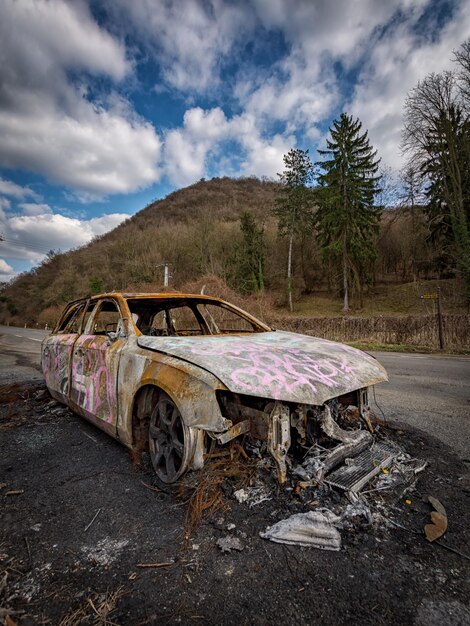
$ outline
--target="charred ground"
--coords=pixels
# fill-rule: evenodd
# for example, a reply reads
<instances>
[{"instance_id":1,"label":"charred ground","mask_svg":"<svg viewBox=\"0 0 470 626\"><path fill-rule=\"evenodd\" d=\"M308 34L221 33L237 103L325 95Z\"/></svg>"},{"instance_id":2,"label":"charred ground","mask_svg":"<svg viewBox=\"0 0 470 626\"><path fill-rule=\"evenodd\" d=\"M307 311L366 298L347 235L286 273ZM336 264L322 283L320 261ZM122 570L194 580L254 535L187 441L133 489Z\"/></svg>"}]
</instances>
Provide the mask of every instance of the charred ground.
<instances>
[{"instance_id":1,"label":"charred ground","mask_svg":"<svg viewBox=\"0 0 470 626\"><path fill-rule=\"evenodd\" d=\"M447 509L449 528L441 543L468 554L470 496L467 464L459 460L447 446L415 429L388 425L385 434L397 442L412 456L429 462L411 492L400 489L382 495L384 516L396 523L371 523L360 517L350 527L341 530L343 544L340 553L275 544L259 538L259 531L291 514L322 506L335 510L344 506L345 498L338 492L301 494L281 490L266 472L257 475L270 487L273 498L251 508L234 500L233 491L249 481L251 470L241 457L216 459L223 474L215 512L206 511L198 525L191 526L188 511L196 483L194 474L183 488L166 493L156 490L151 473L144 468L135 468L123 447L51 399L40 383L32 382L1 389L0 437L3 445L0 466L2 523L0 541L0 616L10 615L17 624L219 624L310 623L419 624L465 624L470 621L469 561L462 555L426 541L422 532L432 510L426 496L435 495ZM240 549L222 553L216 542L229 536Z\"/></svg>"}]
</instances>

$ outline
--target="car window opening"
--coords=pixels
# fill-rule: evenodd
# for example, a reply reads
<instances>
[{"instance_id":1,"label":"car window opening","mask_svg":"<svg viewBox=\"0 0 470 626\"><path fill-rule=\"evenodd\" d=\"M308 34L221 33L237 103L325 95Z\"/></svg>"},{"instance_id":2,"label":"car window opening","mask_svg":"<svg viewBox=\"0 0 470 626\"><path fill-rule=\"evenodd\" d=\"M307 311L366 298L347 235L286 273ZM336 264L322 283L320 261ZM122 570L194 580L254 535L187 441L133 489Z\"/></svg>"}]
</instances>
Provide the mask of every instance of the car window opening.
<instances>
[{"instance_id":1,"label":"car window opening","mask_svg":"<svg viewBox=\"0 0 470 626\"><path fill-rule=\"evenodd\" d=\"M154 300L148 299L131 299L127 300L132 319L135 325L142 334L150 336L193 336L239 334L260 332L264 330L249 319L216 301L197 300L193 299Z\"/></svg>"}]
</instances>

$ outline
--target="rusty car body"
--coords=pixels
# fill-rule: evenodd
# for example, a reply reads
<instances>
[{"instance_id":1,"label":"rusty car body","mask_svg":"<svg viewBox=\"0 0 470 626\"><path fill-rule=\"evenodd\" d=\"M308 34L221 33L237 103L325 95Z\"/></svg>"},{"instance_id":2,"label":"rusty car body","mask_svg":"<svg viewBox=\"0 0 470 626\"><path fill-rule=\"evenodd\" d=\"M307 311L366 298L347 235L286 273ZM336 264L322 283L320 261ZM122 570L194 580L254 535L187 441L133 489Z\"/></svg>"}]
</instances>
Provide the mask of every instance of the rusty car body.
<instances>
[{"instance_id":1,"label":"rusty car body","mask_svg":"<svg viewBox=\"0 0 470 626\"><path fill-rule=\"evenodd\" d=\"M314 441L325 437L335 441L325 467L333 467L347 455L357 454L370 445L368 387L387 380L386 372L375 358L349 346L309 336L275 330L233 305L211 296L171 293L143 294L109 293L74 301L67 306L52 333L42 343L42 369L50 394L138 453L148 448L157 477L166 484L179 479L186 470L202 468L207 449L214 443L223 446L237 437L255 442L273 458L281 484L285 480L288 467L287 453L296 447L308 447ZM363 427L347 429L341 427L341 417L353 407Z\"/></svg>"}]
</instances>

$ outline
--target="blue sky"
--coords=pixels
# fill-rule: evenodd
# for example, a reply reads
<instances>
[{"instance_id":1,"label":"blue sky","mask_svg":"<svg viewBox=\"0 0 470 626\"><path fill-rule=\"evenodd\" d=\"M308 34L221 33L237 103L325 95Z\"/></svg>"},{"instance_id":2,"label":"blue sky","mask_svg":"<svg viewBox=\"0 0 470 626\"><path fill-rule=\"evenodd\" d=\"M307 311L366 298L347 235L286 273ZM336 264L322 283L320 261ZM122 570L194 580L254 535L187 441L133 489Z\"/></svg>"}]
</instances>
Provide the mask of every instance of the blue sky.
<instances>
[{"instance_id":1,"label":"blue sky","mask_svg":"<svg viewBox=\"0 0 470 626\"><path fill-rule=\"evenodd\" d=\"M385 165L397 172L403 163L399 148L403 105L407 92L428 73L452 68L452 53L470 34L470 2L462 0L55 0L2 0L0 7L0 234L0 282L40 263L48 249L68 251L107 231L152 201L204 177L257 175L273 178L283 169L282 156L292 147L309 148L314 160L333 120L344 110L360 118Z\"/></svg>"}]
</instances>

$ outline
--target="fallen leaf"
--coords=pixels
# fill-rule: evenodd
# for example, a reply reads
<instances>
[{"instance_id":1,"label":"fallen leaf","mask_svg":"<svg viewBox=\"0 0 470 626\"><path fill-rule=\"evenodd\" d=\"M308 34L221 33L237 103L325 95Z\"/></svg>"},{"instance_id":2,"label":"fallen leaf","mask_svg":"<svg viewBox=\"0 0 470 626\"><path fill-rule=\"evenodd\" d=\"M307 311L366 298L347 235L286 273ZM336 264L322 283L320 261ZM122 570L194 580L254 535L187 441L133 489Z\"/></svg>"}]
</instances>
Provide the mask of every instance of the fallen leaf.
<instances>
[{"instance_id":1,"label":"fallen leaf","mask_svg":"<svg viewBox=\"0 0 470 626\"><path fill-rule=\"evenodd\" d=\"M428 496L428 500L435 510L442 515L447 516L446 510L445 509L441 502L436 498L432 496Z\"/></svg>"},{"instance_id":2,"label":"fallen leaf","mask_svg":"<svg viewBox=\"0 0 470 626\"><path fill-rule=\"evenodd\" d=\"M432 511L431 516L432 523L428 524L424 527L425 535L428 541L432 542L441 537L446 531L448 526L447 517L436 511Z\"/></svg>"}]
</instances>

